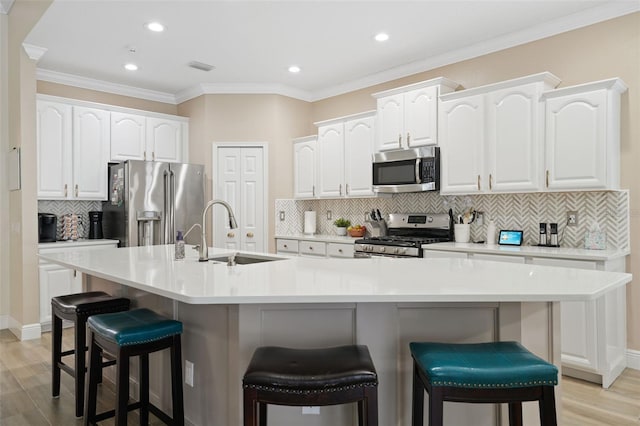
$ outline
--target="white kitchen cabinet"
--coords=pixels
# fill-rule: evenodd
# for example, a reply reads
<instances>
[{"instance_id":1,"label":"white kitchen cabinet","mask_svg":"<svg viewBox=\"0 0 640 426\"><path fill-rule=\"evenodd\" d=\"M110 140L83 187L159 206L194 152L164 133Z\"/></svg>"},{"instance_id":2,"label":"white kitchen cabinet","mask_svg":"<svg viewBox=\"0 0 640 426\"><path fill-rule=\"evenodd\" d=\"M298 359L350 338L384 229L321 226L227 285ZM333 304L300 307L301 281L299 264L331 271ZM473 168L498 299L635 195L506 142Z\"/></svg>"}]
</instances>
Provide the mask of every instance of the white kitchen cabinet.
<instances>
[{"instance_id":1,"label":"white kitchen cabinet","mask_svg":"<svg viewBox=\"0 0 640 426\"><path fill-rule=\"evenodd\" d=\"M318 257L316 256L326 257L326 242L300 240L299 243L299 255L309 257Z\"/></svg>"},{"instance_id":2,"label":"white kitchen cabinet","mask_svg":"<svg viewBox=\"0 0 640 426\"><path fill-rule=\"evenodd\" d=\"M284 254L297 255L299 250L299 240L283 239L276 239L276 254Z\"/></svg>"},{"instance_id":3,"label":"white kitchen cabinet","mask_svg":"<svg viewBox=\"0 0 640 426\"><path fill-rule=\"evenodd\" d=\"M572 190L576 189L587 190L618 189L620 180L620 96L628 89L622 80L615 78L546 92L541 96L545 104L546 124L545 150L546 154L545 187L549 190Z\"/></svg>"},{"instance_id":4,"label":"white kitchen cabinet","mask_svg":"<svg viewBox=\"0 0 640 426\"><path fill-rule=\"evenodd\" d=\"M187 139L186 134L186 123L180 121L167 118L149 117L139 114L120 112L111 112L111 161L137 160L175 162L183 161L184 144Z\"/></svg>"},{"instance_id":5,"label":"white kitchen cabinet","mask_svg":"<svg viewBox=\"0 0 640 426\"><path fill-rule=\"evenodd\" d=\"M339 242L327 240L323 241L316 239L304 239L276 238L276 254L297 255L307 257L322 257L345 258L354 258L354 243L350 241L346 242Z\"/></svg>"},{"instance_id":6,"label":"white kitchen cabinet","mask_svg":"<svg viewBox=\"0 0 640 426\"><path fill-rule=\"evenodd\" d=\"M40 322L44 330L49 330L51 325L51 298L63 295L82 292L82 274L74 270L63 267L59 265L42 260L39 260L38 266L39 280L39 288ZM105 248L117 248L118 240L85 240L81 242L66 243L68 242L50 243L43 243L39 245L38 252L40 254L60 252L67 250L93 250Z\"/></svg>"},{"instance_id":7,"label":"white kitchen cabinet","mask_svg":"<svg viewBox=\"0 0 640 426\"><path fill-rule=\"evenodd\" d=\"M626 367L626 288L622 287L590 301L561 302L561 346L562 374L602 384L607 389ZM560 252L551 257L534 256L529 253L516 254L512 253L506 254L486 253L487 248L449 251L435 249L424 248L424 258L450 257L551 266L619 272L625 272L625 257L617 257L607 260L583 260L563 258Z\"/></svg>"},{"instance_id":8,"label":"white kitchen cabinet","mask_svg":"<svg viewBox=\"0 0 640 426\"><path fill-rule=\"evenodd\" d=\"M441 192L447 194L468 194L502 192L522 192L541 190L543 124L543 105L538 101L542 92L556 86L560 80L548 72L534 75L440 96L439 124L441 155Z\"/></svg>"},{"instance_id":9,"label":"white kitchen cabinet","mask_svg":"<svg viewBox=\"0 0 640 426\"><path fill-rule=\"evenodd\" d=\"M327 243L327 257L344 258L354 258L354 244L336 243Z\"/></svg>"},{"instance_id":10,"label":"white kitchen cabinet","mask_svg":"<svg viewBox=\"0 0 640 426\"><path fill-rule=\"evenodd\" d=\"M438 78L402 87L372 94L377 100L377 115L375 152L395 149L410 148L428 145L436 145L438 141L438 96L455 90L459 84L444 78Z\"/></svg>"},{"instance_id":11,"label":"white kitchen cabinet","mask_svg":"<svg viewBox=\"0 0 640 426\"><path fill-rule=\"evenodd\" d=\"M317 136L307 136L309 137L298 138L293 140L293 146L294 154L293 158L294 164L294 198L315 198L315 193L317 173L316 162Z\"/></svg>"},{"instance_id":12,"label":"white kitchen cabinet","mask_svg":"<svg viewBox=\"0 0 640 426\"><path fill-rule=\"evenodd\" d=\"M109 124L109 112L100 109L71 105L55 101L37 100L37 166L38 176L37 193L38 199L61 200L107 200L107 167L110 131Z\"/></svg>"},{"instance_id":13,"label":"white kitchen cabinet","mask_svg":"<svg viewBox=\"0 0 640 426\"><path fill-rule=\"evenodd\" d=\"M316 123L318 127L317 154L317 196L321 197L336 198L362 196L373 196L372 181L372 164L371 157L373 152L374 126L374 111Z\"/></svg>"}]
</instances>

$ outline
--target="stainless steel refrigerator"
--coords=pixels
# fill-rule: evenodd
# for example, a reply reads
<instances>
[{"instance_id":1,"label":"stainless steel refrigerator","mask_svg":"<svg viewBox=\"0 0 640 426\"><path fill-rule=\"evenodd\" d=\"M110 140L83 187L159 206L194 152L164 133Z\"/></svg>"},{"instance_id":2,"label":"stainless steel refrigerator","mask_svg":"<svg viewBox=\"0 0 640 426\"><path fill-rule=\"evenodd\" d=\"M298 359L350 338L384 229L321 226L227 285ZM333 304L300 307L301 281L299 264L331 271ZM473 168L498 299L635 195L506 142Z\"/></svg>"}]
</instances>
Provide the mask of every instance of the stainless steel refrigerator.
<instances>
[{"instance_id":1,"label":"stainless steel refrigerator","mask_svg":"<svg viewBox=\"0 0 640 426\"><path fill-rule=\"evenodd\" d=\"M103 232L105 238L120 239L120 247L165 244L173 244L178 230L184 233L195 223L201 223L204 204L204 165L129 160L122 163L109 165L109 200L103 203ZM195 229L184 239L187 244L200 244L200 229Z\"/></svg>"}]
</instances>

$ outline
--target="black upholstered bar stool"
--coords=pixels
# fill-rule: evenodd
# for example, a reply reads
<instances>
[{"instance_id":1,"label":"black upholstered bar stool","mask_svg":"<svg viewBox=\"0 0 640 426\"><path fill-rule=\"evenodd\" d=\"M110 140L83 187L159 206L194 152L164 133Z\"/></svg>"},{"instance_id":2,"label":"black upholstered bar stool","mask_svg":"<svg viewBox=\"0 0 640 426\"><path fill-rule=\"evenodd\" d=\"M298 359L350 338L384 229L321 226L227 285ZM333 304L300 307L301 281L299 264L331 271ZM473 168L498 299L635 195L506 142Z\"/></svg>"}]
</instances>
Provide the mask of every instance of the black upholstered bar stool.
<instances>
[{"instance_id":1,"label":"black upholstered bar stool","mask_svg":"<svg viewBox=\"0 0 640 426\"><path fill-rule=\"evenodd\" d=\"M139 409L141 426L148 424L149 411L168 425L184 425L184 414L181 361L181 343L182 323L162 316L148 309L136 309L124 312L91 316L88 321L88 325L90 333L88 382L86 394L84 424L88 425L115 416L115 426L126 426L128 411ZM172 401L173 413L172 418L149 402L149 353L170 348ZM97 398L97 386L99 381L100 361L103 351L113 355L116 361L116 406L114 410L96 414ZM129 361L132 356L139 356L140 363L139 374L140 401L128 405L129 393Z\"/></svg>"},{"instance_id":2,"label":"black upholstered bar stool","mask_svg":"<svg viewBox=\"0 0 640 426\"><path fill-rule=\"evenodd\" d=\"M378 426L377 401L377 374L367 347L362 345L349 345L322 349L294 349L270 346L257 348L243 378L244 398L244 426L258 426L267 425L267 404L294 406L324 406L358 402L359 426Z\"/></svg>"},{"instance_id":3,"label":"black upholstered bar stool","mask_svg":"<svg viewBox=\"0 0 640 426\"><path fill-rule=\"evenodd\" d=\"M554 386L557 385L557 368L533 354L517 342L495 342L475 344L417 343L413 342L409 345L414 362L412 426L423 426L424 404L424 390L428 391L429 407L429 426L443 426L443 401L478 403L509 403L509 425L514 426L522 426L522 401L538 401L541 426L557 426L555 405Z\"/></svg>"},{"instance_id":4,"label":"black upholstered bar stool","mask_svg":"<svg viewBox=\"0 0 640 426\"><path fill-rule=\"evenodd\" d=\"M83 413L86 361L85 355L86 347L86 325L87 319L90 315L123 311L128 310L131 302L126 298L114 297L99 291L95 291L55 297L51 299L52 317L52 397L59 397L60 391L61 369L75 378L75 417L81 417ZM75 347L71 350L62 351L62 319L74 322ZM62 362L62 356L75 355L74 368ZM112 364L112 362L106 362L103 366Z\"/></svg>"}]
</instances>

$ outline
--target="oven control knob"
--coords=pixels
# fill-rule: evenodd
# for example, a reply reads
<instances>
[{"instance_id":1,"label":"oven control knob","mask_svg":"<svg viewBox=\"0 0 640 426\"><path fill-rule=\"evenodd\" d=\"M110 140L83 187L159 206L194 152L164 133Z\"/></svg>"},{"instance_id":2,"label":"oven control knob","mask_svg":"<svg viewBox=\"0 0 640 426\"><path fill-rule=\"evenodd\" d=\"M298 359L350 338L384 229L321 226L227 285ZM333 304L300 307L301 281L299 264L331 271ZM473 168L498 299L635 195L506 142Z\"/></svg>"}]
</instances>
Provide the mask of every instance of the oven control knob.
<instances>
[{"instance_id":1,"label":"oven control knob","mask_svg":"<svg viewBox=\"0 0 640 426\"><path fill-rule=\"evenodd\" d=\"M395 253L393 254L397 254L401 251L400 250L399 248L395 248L393 252Z\"/></svg>"},{"instance_id":2,"label":"oven control knob","mask_svg":"<svg viewBox=\"0 0 640 426\"><path fill-rule=\"evenodd\" d=\"M401 254L406 254L407 250L406 248L400 248L399 250L398 248L398 253Z\"/></svg>"},{"instance_id":3,"label":"oven control knob","mask_svg":"<svg viewBox=\"0 0 640 426\"><path fill-rule=\"evenodd\" d=\"M383 253L384 251L385 253L386 248L384 247L380 247L379 252Z\"/></svg>"}]
</instances>

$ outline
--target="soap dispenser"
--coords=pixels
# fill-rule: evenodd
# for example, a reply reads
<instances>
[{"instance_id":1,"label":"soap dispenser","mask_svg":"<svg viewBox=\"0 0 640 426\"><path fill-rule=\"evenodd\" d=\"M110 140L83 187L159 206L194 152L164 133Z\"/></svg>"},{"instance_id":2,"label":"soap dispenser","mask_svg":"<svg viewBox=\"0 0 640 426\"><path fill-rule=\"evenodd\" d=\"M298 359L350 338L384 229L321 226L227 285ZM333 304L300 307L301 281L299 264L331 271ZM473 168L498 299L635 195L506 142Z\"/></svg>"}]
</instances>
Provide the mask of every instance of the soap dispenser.
<instances>
[{"instance_id":1,"label":"soap dispenser","mask_svg":"<svg viewBox=\"0 0 640 426\"><path fill-rule=\"evenodd\" d=\"M177 260L181 260L185 258L185 244L182 231L178 231L174 246L175 246L175 259Z\"/></svg>"}]
</instances>

